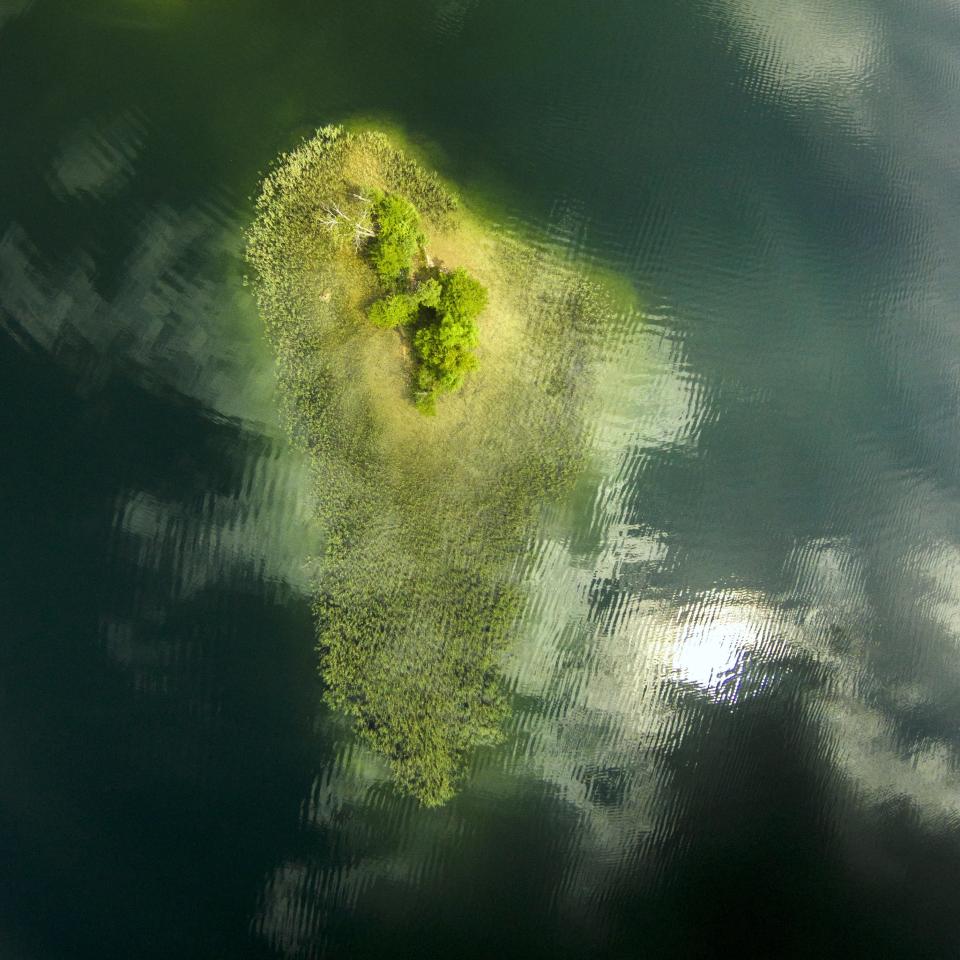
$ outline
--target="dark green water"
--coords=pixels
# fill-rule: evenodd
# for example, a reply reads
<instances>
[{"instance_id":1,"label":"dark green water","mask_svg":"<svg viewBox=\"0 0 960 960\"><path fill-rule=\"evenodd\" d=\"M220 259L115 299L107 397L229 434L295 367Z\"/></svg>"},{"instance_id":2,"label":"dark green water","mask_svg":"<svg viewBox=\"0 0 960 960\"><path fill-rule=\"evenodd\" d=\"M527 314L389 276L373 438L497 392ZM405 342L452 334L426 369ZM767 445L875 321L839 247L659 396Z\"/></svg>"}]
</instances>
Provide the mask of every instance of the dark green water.
<instances>
[{"instance_id":1,"label":"dark green water","mask_svg":"<svg viewBox=\"0 0 960 960\"><path fill-rule=\"evenodd\" d=\"M704 0L676 3L471 0L347 3L270 0L0 0L0 922L2 960L338 958L954 957L960 955L960 246L960 11L940 0ZM616 269L640 290L650 315L641 329L611 331L594 467L568 503L546 515L529 563L534 599L507 670L514 709L505 745L477 753L461 796L437 812L396 796L383 769L320 702L304 558L317 547L303 465L287 448L274 413L271 364L242 278L241 243L260 169L315 126L353 116L388 118L426 145L444 174L503 212L503 228L549 238L572 258Z\"/></svg>"}]
</instances>

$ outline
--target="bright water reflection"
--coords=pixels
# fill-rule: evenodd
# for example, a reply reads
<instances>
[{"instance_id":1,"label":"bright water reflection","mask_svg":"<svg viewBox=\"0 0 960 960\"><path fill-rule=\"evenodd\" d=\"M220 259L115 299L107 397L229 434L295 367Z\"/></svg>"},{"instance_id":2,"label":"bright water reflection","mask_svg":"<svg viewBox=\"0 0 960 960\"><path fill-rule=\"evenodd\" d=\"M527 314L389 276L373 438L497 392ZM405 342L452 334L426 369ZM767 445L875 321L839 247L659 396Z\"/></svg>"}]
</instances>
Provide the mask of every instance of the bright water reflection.
<instances>
[{"instance_id":1,"label":"bright water reflection","mask_svg":"<svg viewBox=\"0 0 960 960\"><path fill-rule=\"evenodd\" d=\"M960 16L949 3L726 2L519 5L493 0L326 6L305 3L0 0L0 324L4 637L0 649L0 945L13 958L382 956L681 957L720 955L734 917L748 956L953 957L960 939L955 893L960 877L960 537L958 167ZM464 795L428 814L393 793L384 770L320 704L304 588L317 544L300 464L275 426L271 370L241 275L239 247L258 170L299 132L354 113L386 113L445 152L436 162L456 180L497 201L506 228L560 245L568 260L616 268L644 293L645 314L619 317L601 337L604 394L589 468L568 502L549 509L519 569L534 595L507 669L514 709L506 745L476 754Z\"/></svg>"}]
</instances>

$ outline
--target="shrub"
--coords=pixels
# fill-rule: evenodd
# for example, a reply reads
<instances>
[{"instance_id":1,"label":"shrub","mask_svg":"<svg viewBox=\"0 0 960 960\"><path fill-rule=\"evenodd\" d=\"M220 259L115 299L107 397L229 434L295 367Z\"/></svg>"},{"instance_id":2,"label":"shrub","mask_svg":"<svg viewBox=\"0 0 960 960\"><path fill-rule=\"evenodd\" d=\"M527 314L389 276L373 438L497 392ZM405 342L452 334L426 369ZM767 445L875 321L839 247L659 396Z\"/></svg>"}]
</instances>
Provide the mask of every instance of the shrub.
<instances>
[{"instance_id":1,"label":"shrub","mask_svg":"<svg viewBox=\"0 0 960 960\"><path fill-rule=\"evenodd\" d=\"M409 293L400 293L389 295L373 303L368 312L369 319L377 326L390 329L410 324L417 320L421 305L436 310L441 297L442 289L440 282L432 278L428 278L420 283L414 291Z\"/></svg>"},{"instance_id":2,"label":"shrub","mask_svg":"<svg viewBox=\"0 0 960 960\"><path fill-rule=\"evenodd\" d=\"M435 309L439 306L442 291L442 287L439 281L433 278L428 278L420 283L416 290L416 295L419 301L423 306Z\"/></svg>"},{"instance_id":3,"label":"shrub","mask_svg":"<svg viewBox=\"0 0 960 960\"><path fill-rule=\"evenodd\" d=\"M379 279L387 288L394 288L410 274L414 257L424 240L420 227L420 219L416 208L408 201L394 194L378 192L373 197L373 213L377 226L376 234L370 244L369 255Z\"/></svg>"},{"instance_id":4,"label":"shrub","mask_svg":"<svg viewBox=\"0 0 960 960\"><path fill-rule=\"evenodd\" d=\"M451 314L465 321L475 319L485 307L487 302L487 292L485 287L472 277L461 267L451 273L444 275L442 279L442 289L438 309L441 314Z\"/></svg>"},{"instance_id":5,"label":"shrub","mask_svg":"<svg viewBox=\"0 0 960 960\"><path fill-rule=\"evenodd\" d=\"M376 191L373 197L373 214L378 230L370 245L370 259L380 281L394 292L375 302L368 311L369 320L378 327L390 329L421 322L412 340L419 365L416 375L415 403L420 411L429 415L435 413L437 396L461 389L467 374L478 366L473 350L479 342L476 319L487 304L487 289L463 269L423 279L410 290L409 285L414 255L424 242L417 210L408 200L393 194Z\"/></svg>"},{"instance_id":6,"label":"shrub","mask_svg":"<svg viewBox=\"0 0 960 960\"><path fill-rule=\"evenodd\" d=\"M414 294L402 293L388 296L377 301L372 305L368 313L369 320L377 326L384 328L394 328L412 323L417 318L420 302Z\"/></svg>"},{"instance_id":7,"label":"shrub","mask_svg":"<svg viewBox=\"0 0 960 960\"><path fill-rule=\"evenodd\" d=\"M435 413L436 399L440 394L455 391L461 388L467 374L477 367L478 361L473 351L479 340L476 318L487 303L487 290L461 268L451 273L442 275L434 322L422 327L414 335L414 345L420 364L416 379L416 403L421 412L429 415Z\"/></svg>"}]
</instances>

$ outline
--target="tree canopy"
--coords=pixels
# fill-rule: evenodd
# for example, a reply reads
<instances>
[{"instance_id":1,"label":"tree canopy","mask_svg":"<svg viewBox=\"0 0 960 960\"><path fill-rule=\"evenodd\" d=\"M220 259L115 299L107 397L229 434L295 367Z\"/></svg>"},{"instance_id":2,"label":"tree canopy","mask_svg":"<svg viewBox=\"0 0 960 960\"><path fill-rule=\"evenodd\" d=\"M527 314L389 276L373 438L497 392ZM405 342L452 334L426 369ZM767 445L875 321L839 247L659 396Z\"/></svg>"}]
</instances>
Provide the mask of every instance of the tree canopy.
<instances>
[{"instance_id":1,"label":"tree canopy","mask_svg":"<svg viewBox=\"0 0 960 960\"><path fill-rule=\"evenodd\" d=\"M370 244L369 256L379 279L387 288L394 288L410 277L414 257L425 240L420 227L420 216L414 205L399 195L377 191L373 197L373 215L376 228L375 235Z\"/></svg>"},{"instance_id":2,"label":"tree canopy","mask_svg":"<svg viewBox=\"0 0 960 960\"><path fill-rule=\"evenodd\" d=\"M462 268L417 278L413 272L413 260L424 239L417 210L410 202L393 194L378 192L374 197L374 214L377 230L369 249L371 262L382 284L389 292L371 305L367 317L377 326L385 328L412 327L414 350L418 365L415 377L415 403L422 414L435 414L438 396L461 389L468 373L476 368L478 363L474 350L479 342L477 319L485 307L488 297L486 288Z\"/></svg>"},{"instance_id":3,"label":"tree canopy","mask_svg":"<svg viewBox=\"0 0 960 960\"><path fill-rule=\"evenodd\" d=\"M415 331L414 346L420 364L416 377L417 390L416 403L421 412L429 414L434 413L437 398L442 393L455 391L461 388L467 373L476 368L478 362L473 350L478 345L479 335L476 321L486 304L487 293L485 288L461 268L440 277L440 293L433 321Z\"/></svg>"}]
</instances>

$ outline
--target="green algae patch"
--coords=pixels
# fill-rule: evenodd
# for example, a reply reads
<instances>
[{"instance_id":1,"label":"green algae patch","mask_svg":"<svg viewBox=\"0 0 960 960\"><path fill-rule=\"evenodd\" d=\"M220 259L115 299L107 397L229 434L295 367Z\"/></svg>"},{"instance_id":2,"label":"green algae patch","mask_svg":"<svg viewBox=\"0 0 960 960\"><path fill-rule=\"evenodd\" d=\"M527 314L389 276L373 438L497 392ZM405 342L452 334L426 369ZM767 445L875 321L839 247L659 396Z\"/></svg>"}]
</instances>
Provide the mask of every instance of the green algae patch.
<instances>
[{"instance_id":1,"label":"green algae patch","mask_svg":"<svg viewBox=\"0 0 960 960\"><path fill-rule=\"evenodd\" d=\"M438 177L401 152L381 133L329 127L279 159L263 183L246 243L253 288L276 359L279 393L291 435L310 458L326 545L318 566L315 603L320 664L329 703L352 717L358 735L389 762L397 785L427 805L449 800L472 748L499 741L507 703L498 670L523 606L522 561L543 504L568 488L583 463L592 383L591 345L614 308L599 285L585 279L547 249L522 242L472 216ZM439 270L467 269L487 290L486 306L479 318L478 365L457 394L445 395L434 416L424 417L413 403L416 364L403 332L376 326L368 315L383 291L368 254L371 237L369 198L379 192L402 198L419 210L425 246Z\"/></svg>"}]
</instances>

